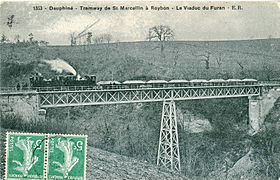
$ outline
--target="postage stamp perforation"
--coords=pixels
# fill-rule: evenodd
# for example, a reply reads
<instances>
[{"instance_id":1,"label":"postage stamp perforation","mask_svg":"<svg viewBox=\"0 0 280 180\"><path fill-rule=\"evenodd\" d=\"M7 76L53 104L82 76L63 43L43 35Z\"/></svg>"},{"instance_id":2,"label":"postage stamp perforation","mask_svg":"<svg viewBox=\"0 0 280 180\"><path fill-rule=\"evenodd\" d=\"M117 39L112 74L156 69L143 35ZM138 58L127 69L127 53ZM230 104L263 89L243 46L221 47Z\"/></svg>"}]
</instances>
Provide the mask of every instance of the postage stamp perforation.
<instances>
[{"instance_id":1,"label":"postage stamp perforation","mask_svg":"<svg viewBox=\"0 0 280 180\"><path fill-rule=\"evenodd\" d=\"M86 180L86 169L87 167L86 166L87 158L88 146L87 146L86 147L84 161L84 176ZM85 139L85 144L87 145L88 144L88 137L86 134Z\"/></svg>"},{"instance_id":2,"label":"postage stamp perforation","mask_svg":"<svg viewBox=\"0 0 280 180\"><path fill-rule=\"evenodd\" d=\"M48 166L48 148L49 138L47 133L46 135L45 144L44 159L44 179L47 179L47 174L48 168L47 170Z\"/></svg>"},{"instance_id":3,"label":"postage stamp perforation","mask_svg":"<svg viewBox=\"0 0 280 180\"><path fill-rule=\"evenodd\" d=\"M32 136L42 135L43 136L47 134L48 133L39 133L33 132L35 133L31 132L19 132L7 131L6 134L6 138L9 134L18 135L32 135L30 136L34 135Z\"/></svg>"},{"instance_id":4,"label":"postage stamp perforation","mask_svg":"<svg viewBox=\"0 0 280 180\"><path fill-rule=\"evenodd\" d=\"M84 137L88 138L88 135L82 134L69 134L55 133L45 133L49 136L63 136L61 137L66 136L72 136L77 137L86 136Z\"/></svg>"},{"instance_id":5,"label":"postage stamp perforation","mask_svg":"<svg viewBox=\"0 0 280 180\"><path fill-rule=\"evenodd\" d=\"M40 132L42 133L32 132L19 132L7 131L6 134L22 135L34 135L34 136L38 135L42 135L55 136L74 136L78 137L83 136L88 137L88 135L84 134L71 134L55 133L44 133Z\"/></svg>"},{"instance_id":6,"label":"postage stamp perforation","mask_svg":"<svg viewBox=\"0 0 280 180\"><path fill-rule=\"evenodd\" d=\"M5 163L4 170L5 174L4 175L4 179L7 179L7 175L8 171L7 170L8 156L8 147L7 149L8 145L8 132L4 133L6 134L4 145L5 145L5 156L4 154L5 158L5 162L3 163Z\"/></svg>"}]
</instances>

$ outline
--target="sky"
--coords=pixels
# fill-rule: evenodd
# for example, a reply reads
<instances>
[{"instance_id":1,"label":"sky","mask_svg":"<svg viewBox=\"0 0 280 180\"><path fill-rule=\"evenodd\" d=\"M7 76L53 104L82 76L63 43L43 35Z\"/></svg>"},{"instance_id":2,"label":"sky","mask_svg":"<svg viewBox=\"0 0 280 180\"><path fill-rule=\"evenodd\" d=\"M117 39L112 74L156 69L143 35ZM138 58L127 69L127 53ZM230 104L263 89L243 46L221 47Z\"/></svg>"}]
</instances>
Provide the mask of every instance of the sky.
<instances>
[{"instance_id":1,"label":"sky","mask_svg":"<svg viewBox=\"0 0 280 180\"><path fill-rule=\"evenodd\" d=\"M73 33L77 34L95 21L100 20L89 31L93 33L93 37L101 34L108 33L113 36L113 41L127 42L140 41L146 40L147 35L149 28L158 25L169 25L173 30L175 35L174 40L182 41L229 40L264 39L269 37L280 38L280 3L274 2L213 2L209 3L205 2L150 2L146 1L142 2L83 2L79 1L70 3L56 2L2 2L0 8L0 27L1 34L5 34L9 39L13 40L15 35L19 35L21 39L27 39L29 33L33 33L35 39L47 41L52 45L70 45L70 34ZM225 7L227 10L176 10L176 6L201 7L206 6ZM145 10L104 10L105 6L111 7L127 6L131 7L140 6ZM55 7L67 6L72 7L76 10L49 10L50 6ZM102 11L92 10L80 10L80 6L102 7ZM155 10L151 10L151 6L162 6L169 7L169 10L165 10L159 11ZM12 27L7 26L8 18L14 14L14 22ZM241 5L243 10L232 10L232 6L236 6ZM42 6L44 10L33 10L34 6Z\"/></svg>"}]
</instances>

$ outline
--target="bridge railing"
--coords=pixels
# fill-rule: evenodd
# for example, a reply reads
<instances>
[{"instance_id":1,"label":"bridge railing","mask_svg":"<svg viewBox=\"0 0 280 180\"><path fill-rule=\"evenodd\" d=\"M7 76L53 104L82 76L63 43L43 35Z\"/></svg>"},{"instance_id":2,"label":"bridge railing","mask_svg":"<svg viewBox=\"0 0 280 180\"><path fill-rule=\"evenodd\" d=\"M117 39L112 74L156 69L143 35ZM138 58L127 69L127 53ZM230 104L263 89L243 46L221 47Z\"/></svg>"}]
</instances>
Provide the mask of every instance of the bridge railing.
<instances>
[{"instance_id":1,"label":"bridge railing","mask_svg":"<svg viewBox=\"0 0 280 180\"><path fill-rule=\"evenodd\" d=\"M33 90L42 91L70 91L87 90L101 90L103 89L99 86L66 86L62 87L63 86L59 87L19 87L0 87L0 92L5 92L3 93L10 92L18 92L35 91ZM270 86L280 86L280 81L258 81L257 85ZM123 89L114 87L116 88L111 87L114 89ZM140 89L142 89L141 87Z\"/></svg>"},{"instance_id":2,"label":"bridge railing","mask_svg":"<svg viewBox=\"0 0 280 180\"><path fill-rule=\"evenodd\" d=\"M60 87L38 87L34 89L37 89L39 91L71 91L86 90L99 90L101 89L96 86L64 86L64 87L62 86Z\"/></svg>"},{"instance_id":3,"label":"bridge railing","mask_svg":"<svg viewBox=\"0 0 280 180\"><path fill-rule=\"evenodd\" d=\"M24 91L34 91L34 89L30 87L16 88L18 87L0 87L0 92L9 92Z\"/></svg>"},{"instance_id":4,"label":"bridge railing","mask_svg":"<svg viewBox=\"0 0 280 180\"><path fill-rule=\"evenodd\" d=\"M74 90L72 91L81 90L100 90L96 87L90 86L67 86L63 87L19 87L21 88L15 87L0 87L0 92L13 92L30 91L35 91L33 90L42 91L67 91Z\"/></svg>"},{"instance_id":5,"label":"bridge railing","mask_svg":"<svg viewBox=\"0 0 280 180\"><path fill-rule=\"evenodd\" d=\"M259 81L258 84L263 85L280 85L280 81L275 81L277 80L273 81L275 80L271 81Z\"/></svg>"}]
</instances>

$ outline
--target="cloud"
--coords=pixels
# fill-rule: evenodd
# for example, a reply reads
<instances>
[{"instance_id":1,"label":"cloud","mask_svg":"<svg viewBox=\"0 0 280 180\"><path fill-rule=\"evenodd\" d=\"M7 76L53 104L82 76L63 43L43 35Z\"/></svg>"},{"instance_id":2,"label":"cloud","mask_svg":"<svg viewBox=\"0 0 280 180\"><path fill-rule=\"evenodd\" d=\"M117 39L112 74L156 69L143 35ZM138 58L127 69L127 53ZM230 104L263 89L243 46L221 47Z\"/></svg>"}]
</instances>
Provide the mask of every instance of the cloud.
<instances>
[{"instance_id":1,"label":"cloud","mask_svg":"<svg viewBox=\"0 0 280 180\"><path fill-rule=\"evenodd\" d=\"M54 34L52 33L59 34L68 34L74 32L80 32L86 28L89 25L97 21L97 18L92 17L88 15L77 15L75 16L61 17L57 20L55 20L51 23L47 24L48 25L42 28L44 29L38 30L48 34Z\"/></svg>"},{"instance_id":2,"label":"cloud","mask_svg":"<svg viewBox=\"0 0 280 180\"><path fill-rule=\"evenodd\" d=\"M73 15L65 17L60 17L59 19L55 19L51 22L36 31L41 34L49 34L53 36L69 36L69 34L74 32L77 34L84 30L87 26L91 24L100 19L100 21L88 30L94 33L95 35L98 34L108 33L112 34L115 40L129 41L134 40L144 40L146 35L148 28L156 24L160 24L161 18L154 14L145 12L140 12L136 13L132 12L128 12L124 13L121 13L113 15L101 15L94 17L91 15Z\"/></svg>"},{"instance_id":3,"label":"cloud","mask_svg":"<svg viewBox=\"0 0 280 180\"><path fill-rule=\"evenodd\" d=\"M1 7L1 11L5 15L0 18L0 23L4 24L7 19L6 15L10 14L11 12L15 14L18 24L12 29L2 25L1 31L11 39L15 34L19 34L26 39L28 35L31 31L35 38L47 41L51 44L70 44L69 37L71 32L79 33L89 25L100 19L100 21L90 29L94 36L99 34L108 33L112 35L114 40L127 41L141 41L145 40L148 29L153 26L162 24L170 26L175 31L175 40L210 40L233 39L245 39L253 36L257 38L265 38L271 35L274 37L280 37L279 30L280 25L278 20L280 16L279 12L280 2L276 3L240 3L244 9L243 11L233 11L229 10L223 11L178 11L174 10L164 11L155 11L151 10L147 11L75 11L71 12L53 11L47 11L41 12L30 10L31 4L24 2L20 3L10 2ZM133 3L130 2L126 5L139 5L143 6L146 5L167 6L174 7L179 4L192 6L193 5L201 6L209 4L205 2L180 3L176 2L142 2L144 3L137 2ZM103 6L107 3L101 2L89 2L84 5L97 6ZM231 7L231 3L216 2L210 4L220 6L226 6ZM108 5L120 5L127 4L123 2L119 3L108 3ZM57 6L64 3L56 3ZM67 5L73 5L73 3Z\"/></svg>"}]
</instances>

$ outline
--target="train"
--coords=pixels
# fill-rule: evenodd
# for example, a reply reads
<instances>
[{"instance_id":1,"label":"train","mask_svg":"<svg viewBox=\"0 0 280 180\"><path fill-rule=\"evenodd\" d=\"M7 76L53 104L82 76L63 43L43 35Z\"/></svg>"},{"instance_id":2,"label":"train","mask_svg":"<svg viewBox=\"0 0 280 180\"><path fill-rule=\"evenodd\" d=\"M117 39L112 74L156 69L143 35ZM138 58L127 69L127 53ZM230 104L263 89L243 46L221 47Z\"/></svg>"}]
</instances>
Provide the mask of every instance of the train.
<instances>
[{"instance_id":1,"label":"train","mask_svg":"<svg viewBox=\"0 0 280 180\"><path fill-rule=\"evenodd\" d=\"M57 76L52 77L54 78L47 79L40 75L36 75L38 76L34 76L30 77L30 86L35 88L38 87L51 87L76 86L95 86L96 84L96 76L94 75L87 75L83 77L71 75L61 76L63 75Z\"/></svg>"},{"instance_id":2,"label":"train","mask_svg":"<svg viewBox=\"0 0 280 180\"><path fill-rule=\"evenodd\" d=\"M245 85L257 85L258 81L255 79L248 79L250 78L242 79L226 79L228 80L220 79L212 79L208 80L202 79L185 80L183 79L166 81L168 80L128 80L121 82L112 80L110 81L97 81L95 75L87 75L83 77L79 76L69 75L65 76L59 75L61 76L54 76L53 78L47 79L42 76L36 76L30 77L30 87L39 90L48 90L52 89L55 90L66 89L71 90L71 89L75 90L80 89L96 89L100 90L105 89L128 89L151 88L160 88L183 87L216 86L224 86Z\"/></svg>"}]
</instances>

